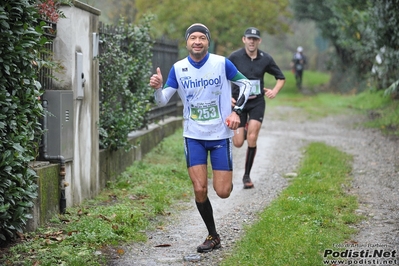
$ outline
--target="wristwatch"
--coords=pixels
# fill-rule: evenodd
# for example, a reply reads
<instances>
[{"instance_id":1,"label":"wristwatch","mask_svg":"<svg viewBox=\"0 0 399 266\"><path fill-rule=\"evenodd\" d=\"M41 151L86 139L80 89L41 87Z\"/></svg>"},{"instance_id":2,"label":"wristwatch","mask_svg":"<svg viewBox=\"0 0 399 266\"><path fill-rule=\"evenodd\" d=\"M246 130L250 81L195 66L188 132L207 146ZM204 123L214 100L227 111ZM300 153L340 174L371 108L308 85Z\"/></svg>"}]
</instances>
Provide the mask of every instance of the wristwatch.
<instances>
[{"instance_id":1,"label":"wristwatch","mask_svg":"<svg viewBox=\"0 0 399 266\"><path fill-rule=\"evenodd\" d=\"M233 111L236 112L237 115L241 115L242 111L242 110L238 108L234 108Z\"/></svg>"}]
</instances>

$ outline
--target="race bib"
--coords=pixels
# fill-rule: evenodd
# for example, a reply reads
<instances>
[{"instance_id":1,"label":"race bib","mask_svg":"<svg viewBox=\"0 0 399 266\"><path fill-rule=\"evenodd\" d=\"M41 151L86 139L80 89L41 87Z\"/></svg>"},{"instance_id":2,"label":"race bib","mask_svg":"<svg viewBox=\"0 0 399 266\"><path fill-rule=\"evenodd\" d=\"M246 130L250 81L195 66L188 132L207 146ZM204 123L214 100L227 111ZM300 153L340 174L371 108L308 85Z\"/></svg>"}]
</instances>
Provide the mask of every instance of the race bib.
<instances>
[{"instance_id":1,"label":"race bib","mask_svg":"<svg viewBox=\"0 0 399 266\"><path fill-rule=\"evenodd\" d=\"M190 118L196 121L200 121L202 122L214 120L220 118L220 115L218 105L216 104L216 100L213 100L215 101L192 103L191 106L191 111Z\"/></svg>"},{"instance_id":2,"label":"race bib","mask_svg":"<svg viewBox=\"0 0 399 266\"><path fill-rule=\"evenodd\" d=\"M296 66L296 70L300 71L301 69L302 71L303 66L301 64L297 64Z\"/></svg>"},{"instance_id":3,"label":"race bib","mask_svg":"<svg viewBox=\"0 0 399 266\"><path fill-rule=\"evenodd\" d=\"M260 81L258 80L250 80L251 84L250 96L251 95L257 95L261 94Z\"/></svg>"}]
</instances>

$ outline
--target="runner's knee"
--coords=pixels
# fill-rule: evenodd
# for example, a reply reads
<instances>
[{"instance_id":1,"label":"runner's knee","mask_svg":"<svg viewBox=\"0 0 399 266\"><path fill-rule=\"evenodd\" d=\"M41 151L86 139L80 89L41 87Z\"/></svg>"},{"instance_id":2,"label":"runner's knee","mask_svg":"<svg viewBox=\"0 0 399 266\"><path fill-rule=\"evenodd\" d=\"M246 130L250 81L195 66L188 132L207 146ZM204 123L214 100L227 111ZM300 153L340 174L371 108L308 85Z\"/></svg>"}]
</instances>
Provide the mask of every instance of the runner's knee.
<instances>
[{"instance_id":1,"label":"runner's knee","mask_svg":"<svg viewBox=\"0 0 399 266\"><path fill-rule=\"evenodd\" d=\"M220 198L224 199L229 197L231 192L231 188L232 187L221 190L217 190L216 193Z\"/></svg>"},{"instance_id":2,"label":"runner's knee","mask_svg":"<svg viewBox=\"0 0 399 266\"><path fill-rule=\"evenodd\" d=\"M247 135L247 140L248 144L252 145L250 146L255 146L257 141L258 135L256 133L252 133Z\"/></svg>"},{"instance_id":3,"label":"runner's knee","mask_svg":"<svg viewBox=\"0 0 399 266\"><path fill-rule=\"evenodd\" d=\"M244 134L245 134L244 130L240 130L240 134L242 131L242 136L235 135L232 140L233 141L233 145L238 148L242 147L244 143L245 137L244 139Z\"/></svg>"},{"instance_id":4,"label":"runner's knee","mask_svg":"<svg viewBox=\"0 0 399 266\"><path fill-rule=\"evenodd\" d=\"M233 143L235 147L239 148L243 146L244 140L239 140L233 139Z\"/></svg>"}]
</instances>

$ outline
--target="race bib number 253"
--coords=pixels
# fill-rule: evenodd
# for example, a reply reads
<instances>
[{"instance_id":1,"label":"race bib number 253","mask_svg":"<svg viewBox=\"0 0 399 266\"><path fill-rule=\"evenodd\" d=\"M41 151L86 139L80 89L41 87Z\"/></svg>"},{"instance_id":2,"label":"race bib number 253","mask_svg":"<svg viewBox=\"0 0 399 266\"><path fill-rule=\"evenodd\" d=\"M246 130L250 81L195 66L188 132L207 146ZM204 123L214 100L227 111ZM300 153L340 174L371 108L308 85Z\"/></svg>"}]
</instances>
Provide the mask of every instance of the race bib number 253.
<instances>
[{"instance_id":1,"label":"race bib number 253","mask_svg":"<svg viewBox=\"0 0 399 266\"><path fill-rule=\"evenodd\" d=\"M193 120L200 121L207 121L220 118L219 117L219 113L218 106L216 105L200 105L202 106L191 107L191 117Z\"/></svg>"}]
</instances>

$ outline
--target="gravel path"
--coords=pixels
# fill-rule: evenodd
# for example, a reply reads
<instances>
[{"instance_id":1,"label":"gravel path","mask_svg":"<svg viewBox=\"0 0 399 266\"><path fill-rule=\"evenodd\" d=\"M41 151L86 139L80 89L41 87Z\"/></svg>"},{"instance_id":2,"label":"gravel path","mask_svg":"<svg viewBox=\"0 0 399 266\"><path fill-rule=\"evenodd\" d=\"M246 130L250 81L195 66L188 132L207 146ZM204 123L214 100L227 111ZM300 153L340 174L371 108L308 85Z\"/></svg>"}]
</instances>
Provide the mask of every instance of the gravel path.
<instances>
[{"instance_id":1,"label":"gravel path","mask_svg":"<svg viewBox=\"0 0 399 266\"><path fill-rule=\"evenodd\" d=\"M382 136L377 130L363 128L360 123L367 119L363 116L351 114L329 117L316 121L310 120L298 109L290 107L279 107L267 111L268 116L264 122L258 142L258 150L251 176L255 185L255 189L247 190L242 189L241 178L243 174L246 148L234 149L234 190L228 199L219 199L210 186L210 200L213 206L216 224L222 241L222 248L209 253L200 255L201 260L197 262L184 261L184 257L191 254L198 255L195 248L206 238L207 232L193 200L179 204L178 209L165 219L164 226L153 232L148 232L148 241L144 243L137 243L124 247L125 255L114 259L108 264L112 266L137 265L218 265L224 256L228 255L233 245L243 235L245 226L256 221L257 213L265 208L288 184L284 175L295 171L302 156L302 148L310 142L319 141L335 147L354 156L352 193L356 193L359 197L360 205L358 212L369 218L358 225L360 232L352 238L351 243L355 243L360 248L367 245L378 245L390 250L399 249L399 141ZM165 245L165 247L155 247L159 245Z\"/></svg>"}]
</instances>

